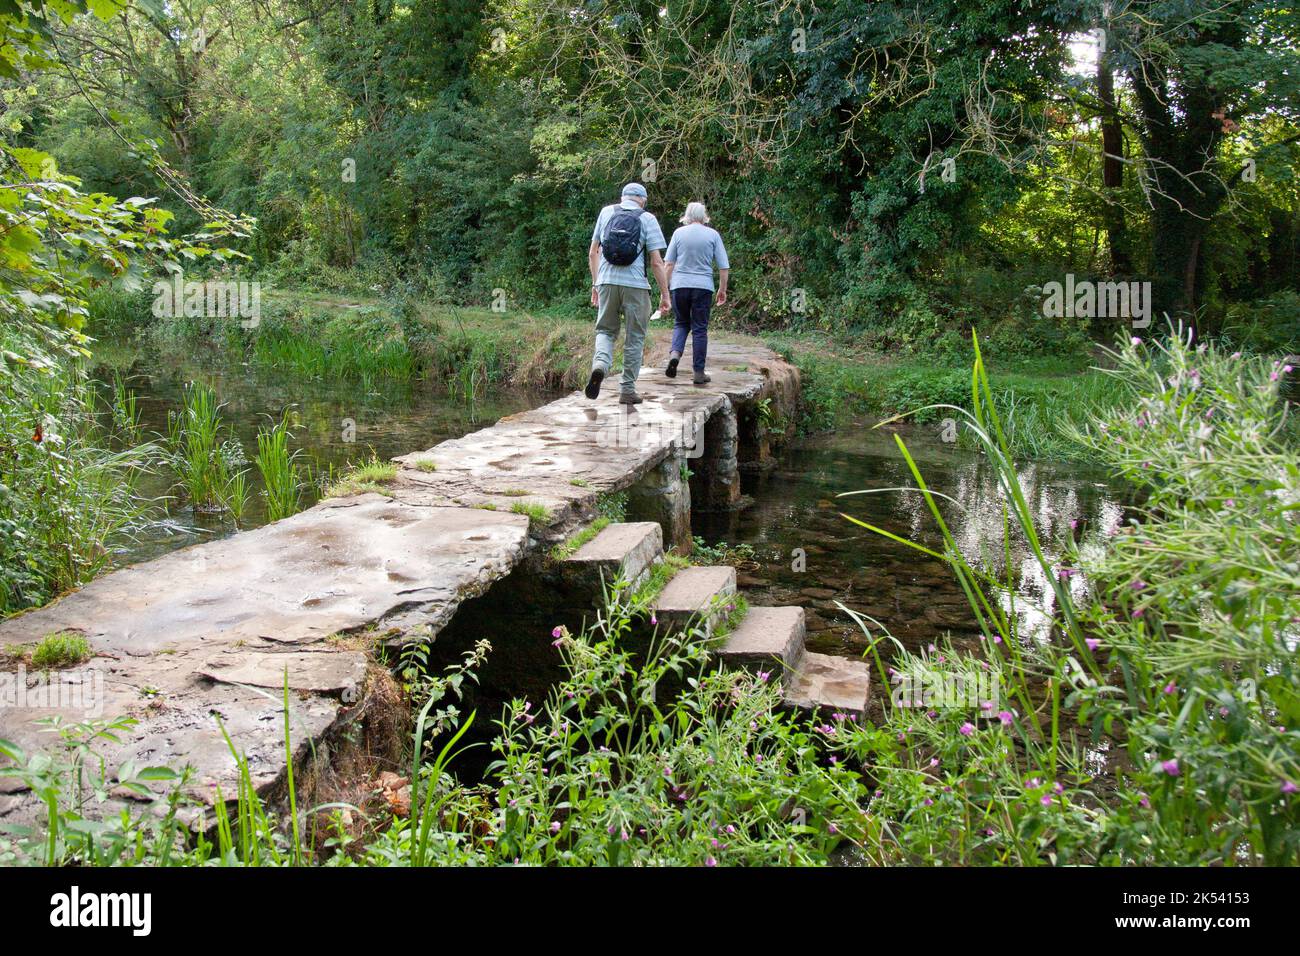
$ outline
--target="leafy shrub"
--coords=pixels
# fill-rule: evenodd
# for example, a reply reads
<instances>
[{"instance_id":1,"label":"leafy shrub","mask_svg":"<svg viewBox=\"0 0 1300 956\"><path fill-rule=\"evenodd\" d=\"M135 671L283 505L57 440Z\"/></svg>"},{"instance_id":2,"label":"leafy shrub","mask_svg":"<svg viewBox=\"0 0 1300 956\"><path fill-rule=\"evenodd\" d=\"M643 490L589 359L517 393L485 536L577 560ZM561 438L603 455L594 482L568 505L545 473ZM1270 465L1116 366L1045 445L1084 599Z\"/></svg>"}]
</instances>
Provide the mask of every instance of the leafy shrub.
<instances>
[{"instance_id":1,"label":"leafy shrub","mask_svg":"<svg viewBox=\"0 0 1300 956\"><path fill-rule=\"evenodd\" d=\"M951 416L950 410L924 407L939 404L954 405L961 407L968 405L970 400L970 374L955 370L924 371L917 370L901 373L890 378L885 385L882 404L886 408L898 411L917 411L908 418L923 423Z\"/></svg>"},{"instance_id":2,"label":"leafy shrub","mask_svg":"<svg viewBox=\"0 0 1300 956\"><path fill-rule=\"evenodd\" d=\"M101 419L96 391L80 364L64 360L39 371L21 368L8 375L0 374L0 615L43 603L67 589L84 584L111 565L113 538L143 519L151 507L137 492L140 476L158 461L158 448L137 442L130 409L117 406ZM122 390L114 393L118 401L129 402L130 394Z\"/></svg>"},{"instance_id":3,"label":"leafy shrub","mask_svg":"<svg viewBox=\"0 0 1300 956\"><path fill-rule=\"evenodd\" d=\"M1223 335L1225 340L1241 349L1262 354L1284 354L1300 352L1300 293L1288 290L1251 302L1235 305L1229 308Z\"/></svg>"},{"instance_id":4,"label":"leafy shrub","mask_svg":"<svg viewBox=\"0 0 1300 956\"><path fill-rule=\"evenodd\" d=\"M846 409L862 408L866 406L867 390L859 369L844 363L809 353L798 355L797 364L801 372L803 413L797 426L802 435L832 430Z\"/></svg>"}]
</instances>

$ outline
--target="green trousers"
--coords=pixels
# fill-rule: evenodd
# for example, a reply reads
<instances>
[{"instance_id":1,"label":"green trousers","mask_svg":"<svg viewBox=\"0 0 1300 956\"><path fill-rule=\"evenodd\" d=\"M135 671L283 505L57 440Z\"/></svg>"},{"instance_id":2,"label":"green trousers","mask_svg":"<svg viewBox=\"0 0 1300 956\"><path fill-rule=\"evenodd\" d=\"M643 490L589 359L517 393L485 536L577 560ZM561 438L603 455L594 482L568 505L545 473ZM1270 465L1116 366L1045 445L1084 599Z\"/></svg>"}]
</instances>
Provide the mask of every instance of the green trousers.
<instances>
[{"instance_id":1,"label":"green trousers","mask_svg":"<svg viewBox=\"0 0 1300 956\"><path fill-rule=\"evenodd\" d=\"M621 391L633 392L641 366L645 339L651 307L650 292L646 289L602 283L598 288L598 314L596 324L596 339L593 369L599 368L608 373L612 364L614 346L622 323L626 322L626 335L624 343Z\"/></svg>"}]
</instances>

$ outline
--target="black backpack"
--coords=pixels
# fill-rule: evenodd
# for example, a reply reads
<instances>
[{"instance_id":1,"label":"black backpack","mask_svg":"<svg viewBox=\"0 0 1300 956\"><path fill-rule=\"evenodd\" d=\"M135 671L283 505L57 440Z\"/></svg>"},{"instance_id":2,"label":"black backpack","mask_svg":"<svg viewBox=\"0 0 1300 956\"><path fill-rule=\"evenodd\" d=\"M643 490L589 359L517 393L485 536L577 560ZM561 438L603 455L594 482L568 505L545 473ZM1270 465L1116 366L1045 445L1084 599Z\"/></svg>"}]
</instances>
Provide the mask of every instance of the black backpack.
<instances>
[{"instance_id":1,"label":"black backpack","mask_svg":"<svg viewBox=\"0 0 1300 956\"><path fill-rule=\"evenodd\" d=\"M622 266L631 265L641 253L641 217L647 210L628 210L620 207L611 217L606 226L601 242L602 255L611 265Z\"/></svg>"}]
</instances>

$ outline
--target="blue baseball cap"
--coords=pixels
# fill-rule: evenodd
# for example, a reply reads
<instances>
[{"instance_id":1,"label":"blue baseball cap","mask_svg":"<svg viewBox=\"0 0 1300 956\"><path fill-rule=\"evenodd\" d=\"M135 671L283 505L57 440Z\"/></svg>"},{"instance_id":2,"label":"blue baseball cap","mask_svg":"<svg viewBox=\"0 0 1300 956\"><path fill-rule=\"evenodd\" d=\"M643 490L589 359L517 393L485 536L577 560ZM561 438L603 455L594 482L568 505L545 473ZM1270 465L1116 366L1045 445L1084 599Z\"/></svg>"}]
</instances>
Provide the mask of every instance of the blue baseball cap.
<instances>
[{"instance_id":1,"label":"blue baseball cap","mask_svg":"<svg viewBox=\"0 0 1300 956\"><path fill-rule=\"evenodd\" d=\"M636 182L631 182L624 186L622 192L622 196L630 196L644 199L647 198L647 192L644 186Z\"/></svg>"}]
</instances>

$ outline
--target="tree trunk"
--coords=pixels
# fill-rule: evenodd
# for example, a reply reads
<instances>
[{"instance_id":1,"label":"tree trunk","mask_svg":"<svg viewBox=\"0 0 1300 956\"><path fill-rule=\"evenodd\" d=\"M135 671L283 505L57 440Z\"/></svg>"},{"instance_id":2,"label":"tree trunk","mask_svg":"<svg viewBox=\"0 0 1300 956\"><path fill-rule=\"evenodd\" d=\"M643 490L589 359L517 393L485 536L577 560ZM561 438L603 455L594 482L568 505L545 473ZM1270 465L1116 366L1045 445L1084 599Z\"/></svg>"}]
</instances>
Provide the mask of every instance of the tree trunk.
<instances>
[{"instance_id":1,"label":"tree trunk","mask_svg":"<svg viewBox=\"0 0 1300 956\"><path fill-rule=\"evenodd\" d=\"M1133 272L1124 212L1119 193L1123 185L1123 163L1124 139L1115 97L1113 74L1106 57L1102 55L1098 60L1097 77L1099 97L1103 105L1101 124L1103 153L1102 178L1106 201L1103 214L1107 237L1112 275L1126 275Z\"/></svg>"},{"instance_id":2,"label":"tree trunk","mask_svg":"<svg viewBox=\"0 0 1300 956\"><path fill-rule=\"evenodd\" d=\"M1219 145L1231 122L1228 112L1233 104L1241 101L1242 91L1211 87L1211 72L1204 68L1200 55L1217 48L1242 49L1247 29L1244 18L1225 16L1191 25L1182 57L1168 58L1155 43L1149 54L1144 50L1126 70L1136 102L1145 156L1144 188L1152 210L1152 254L1154 314L1181 320L1195 331L1196 312L1206 285L1202 242L1229 192L1218 159Z\"/></svg>"},{"instance_id":3,"label":"tree trunk","mask_svg":"<svg viewBox=\"0 0 1300 956\"><path fill-rule=\"evenodd\" d=\"M1166 313L1171 317L1191 323L1204 285L1200 251L1209 223L1178 207L1176 202L1153 196L1155 207L1152 218L1153 238L1152 263L1154 275L1152 289L1156 316Z\"/></svg>"},{"instance_id":4,"label":"tree trunk","mask_svg":"<svg viewBox=\"0 0 1300 956\"><path fill-rule=\"evenodd\" d=\"M1181 114L1170 109L1169 85L1160 67L1153 62L1129 72L1142 120L1147 173L1144 185L1152 211L1152 284L1154 315L1180 320L1194 329L1196 312L1205 283L1201 257L1202 241L1227 192L1218 168L1217 152L1222 133L1221 120L1215 117L1217 105L1214 92L1203 86L1185 85L1180 91Z\"/></svg>"}]
</instances>

